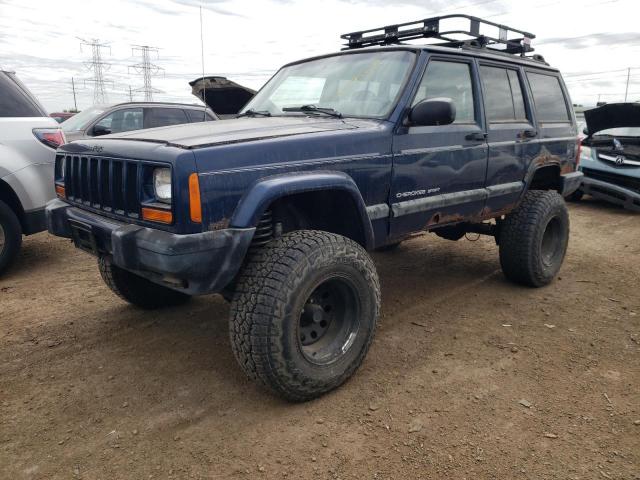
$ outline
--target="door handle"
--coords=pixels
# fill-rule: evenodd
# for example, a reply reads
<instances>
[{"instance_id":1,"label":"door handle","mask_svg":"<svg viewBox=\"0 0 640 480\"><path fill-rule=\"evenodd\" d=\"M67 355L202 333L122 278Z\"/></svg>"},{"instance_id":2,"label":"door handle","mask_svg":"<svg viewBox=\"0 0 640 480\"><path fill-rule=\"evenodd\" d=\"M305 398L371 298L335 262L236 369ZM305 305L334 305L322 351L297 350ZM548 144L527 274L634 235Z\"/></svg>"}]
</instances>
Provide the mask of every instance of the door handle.
<instances>
[{"instance_id":1,"label":"door handle","mask_svg":"<svg viewBox=\"0 0 640 480\"><path fill-rule=\"evenodd\" d=\"M483 132L472 132L474 133L470 133L465 136L465 139L469 141L485 141L487 137L487 134Z\"/></svg>"},{"instance_id":2,"label":"door handle","mask_svg":"<svg viewBox=\"0 0 640 480\"><path fill-rule=\"evenodd\" d=\"M535 138L538 134L537 130L529 129L522 131L520 135L520 138Z\"/></svg>"}]
</instances>

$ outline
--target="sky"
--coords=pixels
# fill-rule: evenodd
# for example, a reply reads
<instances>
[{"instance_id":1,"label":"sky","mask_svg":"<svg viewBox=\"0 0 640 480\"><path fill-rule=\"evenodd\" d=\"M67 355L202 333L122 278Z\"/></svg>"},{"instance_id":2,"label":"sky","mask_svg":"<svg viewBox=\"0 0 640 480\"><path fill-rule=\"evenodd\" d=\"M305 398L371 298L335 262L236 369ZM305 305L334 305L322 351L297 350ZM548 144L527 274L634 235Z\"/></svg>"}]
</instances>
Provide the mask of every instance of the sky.
<instances>
[{"instance_id":1,"label":"sky","mask_svg":"<svg viewBox=\"0 0 640 480\"><path fill-rule=\"evenodd\" d=\"M255 89L261 87L281 65L295 60L341 50L340 34L451 13L466 13L534 33L533 47L552 65L562 71L574 103L590 106L599 101L623 101L630 66L629 100L640 100L640 4L635 0L527 0L155 0L46 0L0 0L0 68L15 72L50 112L74 107L71 78L75 79L78 109L83 109L93 104L92 73L85 64L91 57L91 50L80 41L97 39L108 46L102 49L108 99L110 103L129 101L129 87L135 100L143 100L141 74L132 66L140 62L139 53L131 48L134 44L157 47L150 60L159 68L152 80L152 86L162 92L154 94L154 100L198 103L187 83L203 74L199 13L202 6L205 75L221 75Z\"/></svg>"}]
</instances>

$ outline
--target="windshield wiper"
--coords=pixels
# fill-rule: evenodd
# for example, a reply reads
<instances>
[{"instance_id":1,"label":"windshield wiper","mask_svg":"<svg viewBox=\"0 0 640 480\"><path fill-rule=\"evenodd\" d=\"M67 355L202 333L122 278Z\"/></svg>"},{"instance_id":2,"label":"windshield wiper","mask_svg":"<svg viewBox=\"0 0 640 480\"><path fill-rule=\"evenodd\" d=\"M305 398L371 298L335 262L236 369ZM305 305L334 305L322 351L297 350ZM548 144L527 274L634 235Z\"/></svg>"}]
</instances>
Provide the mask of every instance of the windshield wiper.
<instances>
[{"instance_id":1,"label":"windshield wiper","mask_svg":"<svg viewBox=\"0 0 640 480\"><path fill-rule=\"evenodd\" d=\"M285 107L281 110L284 112L295 112L312 113L316 113L323 114L338 118L342 118L343 116L341 113L332 108L320 107L313 105L303 105L296 107Z\"/></svg>"},{"instance_id":2,"label":"windshield wiper","mask_svg":"<svg viewBox=\"0 0 640 480\"><path fill-rule=\"evenodd\" d=\"M239 118L247 116L252 116L250 117L257 116L269 117L273 115L268 111L250 109L238 115L236 118Z\"/></svg>"}]
</instances>

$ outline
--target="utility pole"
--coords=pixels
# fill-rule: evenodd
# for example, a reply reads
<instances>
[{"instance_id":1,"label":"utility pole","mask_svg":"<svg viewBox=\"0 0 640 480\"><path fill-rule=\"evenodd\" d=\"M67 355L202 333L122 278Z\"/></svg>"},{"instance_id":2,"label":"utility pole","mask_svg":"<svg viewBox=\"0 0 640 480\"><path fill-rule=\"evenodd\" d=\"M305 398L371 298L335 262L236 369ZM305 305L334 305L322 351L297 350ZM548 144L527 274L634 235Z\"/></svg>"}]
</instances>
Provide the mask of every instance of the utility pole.
<instances>
[{"instance_id":1,"label":"utility pole","mask_svg":"<svg viewBox=\"0 0 640 480\"><path fill-rule=\"evenodd\" d=\"M104 77L104 71L108 70L111 65L102 61L102 53L103 49L110 49L109 43L101 42L97 39L86 40L78 37L81 42L81 51L83 46L90 47L92 57L90 61L85 62L85 66L93 73L93 77L84 81L93 83L94 89L94 104L105 104L108 100L105 85L107 82Z\"/></svg>"},{"instance_id":2,"label":"utility pole","mask_svg":"<svg viewBox=\"0 0 640 480\"><path fill-rule=\"evenodd\" d=\"M139 54L141 58L141 62L136 64L131 67L138 73L142 74L143 78L143 86L135 90L143 92L145 101L153 101L153 93L162 93L162 91L154 88L151 83L152 77L160 73L163 69L157 65L152 63L150 59L151 53L155 53L157 59L158 57L158 48L145 45L135 45L131 47L133 55Z\"/></svg>"},{"instance_id":3,"label":"utility pole","mask_svg":"<svg viewBox=\"0 0 640 480\"><path fill-rule=\"evenodd\" d=\"M76 113L78 111L77 107L76 94L75 86L74 77L72 77L72 87L74 102L74 109Z\"/></svg>"},{"instance_id":4,"label":"utility pole","mask_svg":"<svg viewBox=\"0 0 640 480\"><path fill-rule=\"evenodd\" d=\"M129 86L129 98L130 102L133 102L132 89L130 85Z\"/></svg>"},{"instance_id":5,"label":"utility pole","mask_svg":"<svg viewBox=\"0 0 640 480\"><path fill-rule=\"evenodd\" d=\"M631 69L629 66L628 71L626 85L625 96L625 100L623 101L627 102L629 86L630 78L630 73Z\"/></svg>"}]
</instances>

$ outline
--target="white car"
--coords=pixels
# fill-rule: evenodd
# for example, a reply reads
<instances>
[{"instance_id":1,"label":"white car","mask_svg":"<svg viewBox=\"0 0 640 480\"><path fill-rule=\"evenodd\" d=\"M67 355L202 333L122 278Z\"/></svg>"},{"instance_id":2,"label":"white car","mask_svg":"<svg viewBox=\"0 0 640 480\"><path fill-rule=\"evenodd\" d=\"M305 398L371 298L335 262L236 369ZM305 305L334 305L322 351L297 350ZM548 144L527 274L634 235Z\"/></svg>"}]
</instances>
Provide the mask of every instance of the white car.
<instances>
[{"instance_id":1,"label":"white car","mask_svg":"<svg viewBox=\"0 0 640 480\"><path fill-rule=\"evenodd\" d=\"M28 235L46 230L45 204L55 196L53 177L56 148L65 142L64 136L55 119L49 117L44 109L35 98L13 73L0 70L0 275L4 272L16 258L22 244L22 235Z\"/></svg>"}]
</instances>

